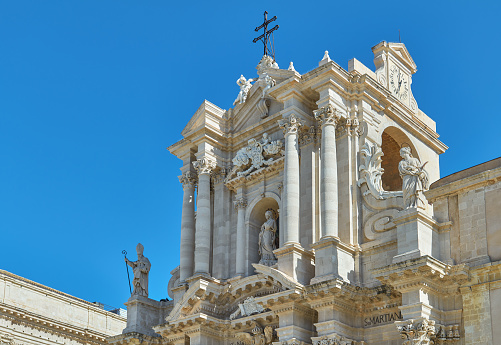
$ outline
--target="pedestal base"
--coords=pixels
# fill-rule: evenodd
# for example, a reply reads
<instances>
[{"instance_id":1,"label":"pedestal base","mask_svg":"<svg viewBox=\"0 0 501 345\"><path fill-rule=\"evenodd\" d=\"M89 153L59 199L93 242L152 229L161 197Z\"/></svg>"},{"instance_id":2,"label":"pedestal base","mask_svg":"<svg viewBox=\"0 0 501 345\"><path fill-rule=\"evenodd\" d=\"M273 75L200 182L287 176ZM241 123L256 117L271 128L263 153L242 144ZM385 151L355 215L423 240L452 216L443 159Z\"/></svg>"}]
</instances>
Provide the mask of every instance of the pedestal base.
<instances>
[{"instance_id":1,"label":"pedestal base","mask_svg":"<svg viewBox=\"0 0 501 345\"><path fill-rule=\"evenodd\" d=\"M160 302L141 296L132 296L125 304L127 307L127 327L123 330L122 334L131 333L138 333L155 337L160 337L151 327L158 325L158 317L161 307Z\"/></svg>"},{"instance_id":2,"label":"pedestal base","mask_svg":"<svg viewBox=\"0 0 501 345\"><path fill-rule=\"evenodd\" d=\"M274 253L278 260L278 270L288 275L296 281L304 285L308 285L315 272L314 263L314 257L312 253L306 250L296 243L287 243L282 247L275 250Z\"/></svg>"},{"instance_id":3,"label":"pedestal base","mask_svg":"<svg viewBox=\"0 0 501 345\"><path fill-rule=\"evenodd\" d=\"M411 208L406 210L400 211L393 221L397 226L397 236L398 250L397 255L393 257L393 263L399 263L411 259L415 259L426 255L439 258L439 244L438 233L434 229L438 226L437 222L422 210L415 208ZM434 242L437 245L433 246Z\"/></svg>"},{"instance_id":4,"label":"pedestal base","mask_svg":"<svg viewBox=\"0 0 501 345\"><path fill-rule=\"evenodd\" d=\"M354 253L355 249L344 244L336 237L325 237L311 246L315 249L315 277L311 280L310 284L313 284L334 279L340 279L351 282L355 282L355 266Z\"/></svg>"}]
</instances>

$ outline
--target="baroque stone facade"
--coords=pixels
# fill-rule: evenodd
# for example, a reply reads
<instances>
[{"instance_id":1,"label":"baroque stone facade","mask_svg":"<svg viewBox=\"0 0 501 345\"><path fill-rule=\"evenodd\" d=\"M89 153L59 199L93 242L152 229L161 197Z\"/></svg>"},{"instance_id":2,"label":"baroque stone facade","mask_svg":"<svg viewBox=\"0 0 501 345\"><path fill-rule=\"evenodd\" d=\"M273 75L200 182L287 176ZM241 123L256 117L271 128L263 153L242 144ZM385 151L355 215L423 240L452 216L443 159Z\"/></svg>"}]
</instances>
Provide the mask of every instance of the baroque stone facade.
<instances>
[{"instance_id":1,"label":"baroque stone facade","mask_svg":"<svg viewBox=\"0 0 501 345\"><path fill-rule=\"evenodd\" d=\"M0 345L38 345L42 344L49 345L55 344L76 345L97 345L106 344L106 338L122 331L126 325L126 318L110 311L106 311L97 304L88 302L15 275L0 269Z\"/></svg>"},{"instance_id":2,"label":"baroque stone facade","mask_svg":"<svg viewBox=\"0 0 501 345\"><path fill-rule=\"evenodd\" d=\"M439 156L448 149L438 138L435 122L420 109L412 93L411 85L416 66L404 44L383 42L373 47L375 72L355 59L349 61L347 71L331 60L327 51L315 69L302 75L292 67L282 69L266 55L258 65L258 79L240 78L234 108L224 110L207 101L202 104L182 131L183 139L168 149L182 161L183 209L181 219L181 265L174 269L168 288L172 301L156 301L136 295L127 301L129 317L125 332L107 340L112 344L276 344L354 345L441 344L495 344L494 339L501 339L501 327L494 327L501 317L501 158L441 179L439 173Z\"/></svg>"}]
</instances>

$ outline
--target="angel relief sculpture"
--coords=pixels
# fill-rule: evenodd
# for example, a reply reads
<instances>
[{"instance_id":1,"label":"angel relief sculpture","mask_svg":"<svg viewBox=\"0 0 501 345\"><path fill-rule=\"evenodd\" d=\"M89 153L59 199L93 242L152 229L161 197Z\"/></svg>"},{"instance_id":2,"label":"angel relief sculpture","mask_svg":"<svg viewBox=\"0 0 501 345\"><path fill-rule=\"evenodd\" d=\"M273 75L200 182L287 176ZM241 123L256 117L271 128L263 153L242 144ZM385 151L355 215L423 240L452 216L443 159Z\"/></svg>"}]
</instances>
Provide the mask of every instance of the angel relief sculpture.
<instances>
[{"instance_id":1,"label":"angel relief sculpture","mask_svg":"<svg viewBox=\"0 0 501 345\"><path fill-rule=\"evenodd\" d=\"M270 165L274 160L276 155L283 154L282 149L283 144L280 140L270 141L268 134L264 132L262 139L259 141L253 138L248 140L248 145L238 151L232 161L234 166L228 177L230 179L236 176L239 177L246 175L253 171L258 169L265 165Z\"/></svg>"},{"instance_id":2,"label":"angel relief sculpture","mask_svg":"<svg viewBox=\"0 0 501 345\"><path fill-rule=\"evenodd\" d=\"M240 340L246 344L251 345L265 345L273 343L273 334L274 332L272 326L266 326L264 329L257 324L257 323L253 321L253 326L252 333L239 332L234 335Z\"/></svg>"}]
</instances>

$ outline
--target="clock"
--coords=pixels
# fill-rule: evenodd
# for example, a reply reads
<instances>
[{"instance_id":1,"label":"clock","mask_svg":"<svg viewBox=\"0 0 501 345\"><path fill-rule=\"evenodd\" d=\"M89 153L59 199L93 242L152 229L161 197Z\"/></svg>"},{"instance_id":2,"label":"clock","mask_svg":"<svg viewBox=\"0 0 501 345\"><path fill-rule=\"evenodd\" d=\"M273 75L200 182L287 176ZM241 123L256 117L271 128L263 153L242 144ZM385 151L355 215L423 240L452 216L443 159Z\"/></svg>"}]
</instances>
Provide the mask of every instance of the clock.
<instances>
[{"instance_id":1,"label":"clock","mask_svg":"<svg viewBox=\"0 0 501 345\"><path fill-rule=\"evenodd\" d=\"M409 91L409 88L407 75L394 65L392 65L390 69L389 80L389 84L390 90L396 98L403 102L407 100Z\"/></svg>"}]
</instances>

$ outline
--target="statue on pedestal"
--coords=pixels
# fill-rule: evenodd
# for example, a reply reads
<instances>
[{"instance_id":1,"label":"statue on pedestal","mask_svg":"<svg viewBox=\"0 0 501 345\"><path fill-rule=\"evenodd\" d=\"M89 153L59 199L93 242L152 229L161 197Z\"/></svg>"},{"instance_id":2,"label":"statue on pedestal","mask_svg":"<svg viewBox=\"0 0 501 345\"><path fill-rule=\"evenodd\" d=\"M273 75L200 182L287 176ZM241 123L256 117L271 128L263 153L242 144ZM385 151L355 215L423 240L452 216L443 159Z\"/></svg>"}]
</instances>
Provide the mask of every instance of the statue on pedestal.
<instances>
[{"instance_id":1,"label":"statue on pedestal","mask_svg":"<svg viewBox=\"0 0 501 345\"><path fill-rule=\"evenodd\" d=\"M144 247L140 242L136 247L137 254L138 260L134 262L129 260L125 258L126 263L131 267L132 267L134 275L133 284L134 287L132 292L132 296L137 295L145 297L148 297L148 277L151 266L150 262L147 258L143 256Z\"/></svg>"},{"instance_id":2,"label":"statue on pedestal","mask_svg":"<svg viewBox=\"0 0 501 345\"><path fill-rule=\"evenodd\" d=\"M421 165L419 159L412 157L411 151L410 147L404 147L400 149L400 154L403 159L399 164L398 169L403 181L402 189L404 202L404 208L406 209L415 207L424 208L426 200L423 191L428 189L429 180L428 173L423 169L427 162Z\"/></svg>"},{"instance_id":3,"label":"statue on pedestal","mask_svg":"<svg viewBox=\"0 0 501 345\"><path fill-rule=\"evenodd\" d=\"M272 209L265 212L266 221L263 224L259 236L259 253L261 257L259 264L270 266L274 265L277 261L275 256L273 252L276 248L275 240L276 236L277 228L276 222Z\"/></svg>"}]
</instances>

